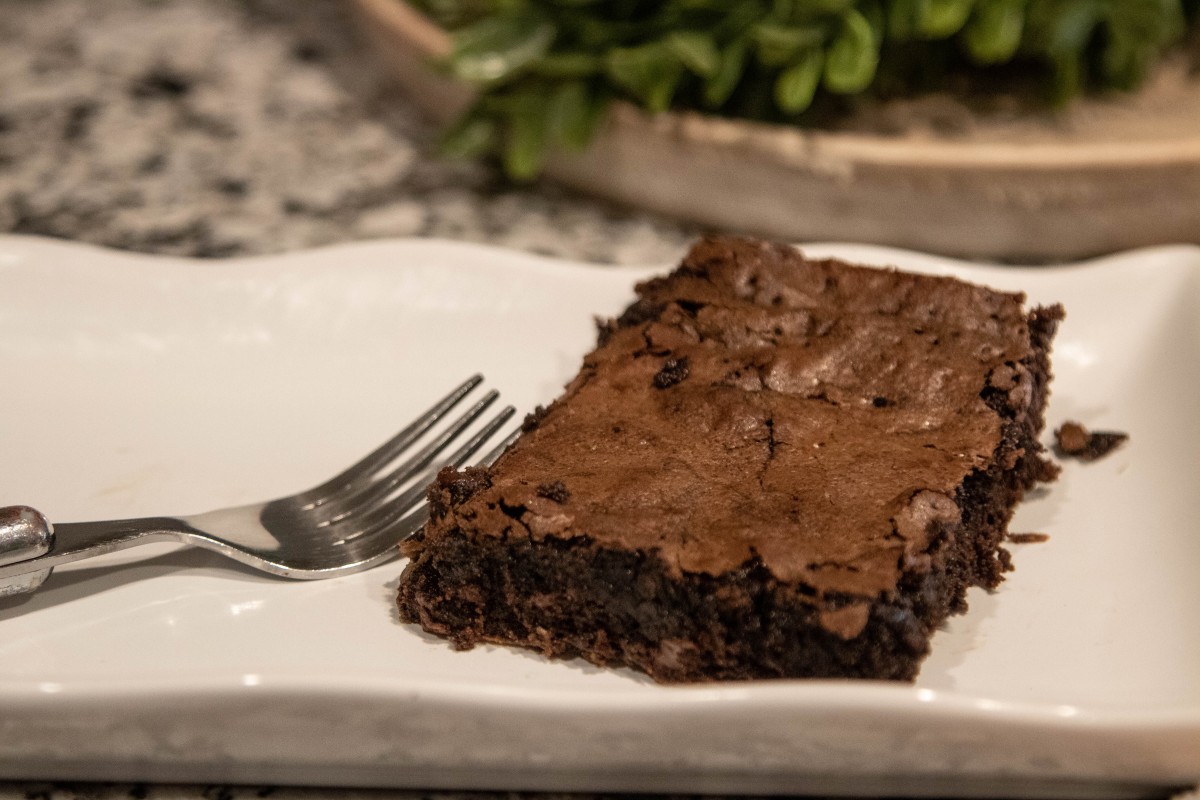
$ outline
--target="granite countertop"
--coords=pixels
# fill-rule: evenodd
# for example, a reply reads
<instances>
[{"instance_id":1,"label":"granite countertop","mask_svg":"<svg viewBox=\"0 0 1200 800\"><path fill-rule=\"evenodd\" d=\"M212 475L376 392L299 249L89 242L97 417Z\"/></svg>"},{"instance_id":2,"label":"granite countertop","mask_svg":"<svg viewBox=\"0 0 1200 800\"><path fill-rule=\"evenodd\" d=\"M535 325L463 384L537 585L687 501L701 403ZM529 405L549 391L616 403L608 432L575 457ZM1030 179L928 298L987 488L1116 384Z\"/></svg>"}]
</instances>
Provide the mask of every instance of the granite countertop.
<instances>
[{"instance_id":1,"label":"granite countertop","mask_svg":"<svg viewBox=\"0 0 1200 800\"><path fill-rule=\"evenodd\" d=\"M332 1L293 4L287 0L117 0L0 0L0 231L47 235L148 252L214 257L286 251L363 238L422 236L488 242L515 248L599 262L665 262L674 259L696 231L682 224L590 200L548 185L513 187L484 165L448 162L436 156L437 132L382 81L341 4Z\"/></svg>"},{"instance_id":2,"label":"granite countertop","mask_svg":"<svg viewBox=\"0 0 1200 800\"><path fill-rule=\"evenodd\" d=\"M286 251L350 240L407 235L486 242L556 256L612 263L665 263L675 260L698 230L691 226L585 198L550 185L512 186L486 165L445 162L436 155L437 132L380 79L341 6L333 0L305 3L276 0L0 0L0 232L46 235L141 251L212 258ZM0 800L257 800L458 798L462 793L0 782Z\"/></svg>"}]
</instances>

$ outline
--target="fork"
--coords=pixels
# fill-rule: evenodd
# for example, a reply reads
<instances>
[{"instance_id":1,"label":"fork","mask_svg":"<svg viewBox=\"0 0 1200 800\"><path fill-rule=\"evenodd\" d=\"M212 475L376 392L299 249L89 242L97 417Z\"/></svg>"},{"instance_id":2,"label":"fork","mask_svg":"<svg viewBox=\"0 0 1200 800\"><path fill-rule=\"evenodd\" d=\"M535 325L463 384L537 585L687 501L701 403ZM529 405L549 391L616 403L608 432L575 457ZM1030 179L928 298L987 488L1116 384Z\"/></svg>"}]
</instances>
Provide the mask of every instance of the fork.
<instances>
[{"instance_id":1,"label":"fork","mask_svg":"<svg viewBox=\"0 0 1200 800\"><path fill-rule=\"evenodd\" d=\"M428 518L423 498L428 484L443 465L462 466L514 415L511 405L494 415L448 457L442 455L500 396L493 389L417 450L420 439L431 432L484 379L478 374L465 381L389 440L333 478L313 488L275 500L188 516L126 519L50 525L41 513L24 505L0 508L0 597L29 593L41 586L54 567L149 542L168 540L206 548L262 571L290 579L323 579L362 571L399 556L398 544L413 534ZM480 460L488 465L516 438L514 432ZM390 466L413 450L400 464Z\"/></svg>"}]
</instances>

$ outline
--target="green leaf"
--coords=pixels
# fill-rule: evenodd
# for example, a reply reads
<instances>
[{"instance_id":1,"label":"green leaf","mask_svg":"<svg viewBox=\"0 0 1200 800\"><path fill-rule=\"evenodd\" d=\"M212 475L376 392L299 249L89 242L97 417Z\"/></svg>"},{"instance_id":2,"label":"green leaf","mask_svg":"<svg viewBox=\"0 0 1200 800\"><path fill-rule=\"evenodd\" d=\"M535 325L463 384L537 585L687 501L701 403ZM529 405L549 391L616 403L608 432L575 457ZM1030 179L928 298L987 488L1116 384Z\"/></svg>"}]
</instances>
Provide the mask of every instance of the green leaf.
<instances>
[{"instance_id":1,"label":"green leaf","mask_svg":"<svg viewBox=\"0 0 1200 800\"><path fill-rule=\"evenodd\" d=\"M804 0L798 4L799 7L795 13L796 16L806 16L810 18L816 15L828 15L841 16L856 4L856 0Z\"/></svg>"},{"instance_id":2,"label":"green leaf","mask_svg":"<svg viewBox=\"0 0 1200 800\"><path fill-rule=\"evenodd\" d=\"M857 11L853 10L844 16L842 28L829 48L824 69L824 84L830 92L842 94L856 94L866 89L874 78L878 66L879 52L874 32L866 18Z\"/></svg>"},{"instance_id":3,"label":"green leaf","mask_svg":"<svg viewBox=\"0 0 1200 800\"><path fill-rule=\"evenodd\" d=\"M639 37L644 38L647 31L644 23L620 18L612 18L611 14L588 12L574 19L573 24L573 34L579 45L588 50L599 52L608 47L634 41Z\"/></svg>"},{"instance_id":4,"label":"green leaf","mask_svg":"<svg viewBox=\"0 0 1200 800\"><path fill-rule=\"evenodd\" d=\"M890 0L887 11L887 29L889 38L902 41L916 38L919 30L919 24L924 11L925 0Z\"/></svg>"},{"instance_id":5,"label":"green leaf","mask_svg":"<svg viewBox=\"0 0 1200 800\"><path fill-rule=\"evenodd\" d=\"M1082 61L1080 55L1067 53L1057 55L1053 58L1054 74L1054 85L1052 99L1055 104L1062 105L1080 92L1083 81Z\"/></svg>"},{"instance_id":6,"label":"green leaf","mask_svg":"<svg viewBox=\"0 0 1200 800\"><path fill-rule=\"evenodd\" d=\"M506 173L515 180L531 180L540 173L548 150L550 126L549 105L538 92L528 91L510 98L508 105L508 127L503 154L503 163Z\"/></svg>"},{"instance_id":7,"label":"green leaf","mask_svg":"<svg viewBox=\"0 0 1200 800\"><path fill-rule=\"evenodd\" d=\"M498 127L495 120L481 115L476 110L465 115L445 133L440 144L440 151L448 157L465 159L479 157L495 149L498 137Z\"/></svg>"},{"instance_id":8,"label":"green leaf","mask_svg":"<svg viewBox=\"0 0 1200 800\"><path fill-rule=\"evenodd\" d=\"M712 27L713 38L721 43L731 41L742 38L757 22L761 21L766 11L760 2L748 2L742 0L738 2L726 3L721 9L724 15ZM704 6L712 6L707 1Z\"/></svg>"},{"instance_id":9,"label":"green leaf","mask_svg":"<svg viewBox=\"0 0 1200 800\"><path fill-rule=\"evenodd\" d=\"M524 15L516 17L496 16L486 17L457 33L454 38L454 50L451 57L452 72L459 78L474 83L487 84L496 83L512 77L548 51L556 35L556 30L553 24L532 15Z\"/></svg>"},{"instance_id":10,"label":"green leaf","mask_svg":"<svg viewBox=\"0 0 1200 800\"><path fill-rule=\"evenodd\" d=\"M924 0L918 25L921 35L928 39L937 39L946 38L960 31L966 23L974 4L974 0Z\"/></svg>"},{"instance_id":11,"label":"green leaf","mask_svg":"<svg viewBox=\"0 0 1200 800\"><path fill-rule=\"evenodd\" d=\"M565 52L561 53L548 53L530 64L529 71L537 75L548 78L569 79L588 77L600 74L604 68L604 62L602 58L594 54L578 52Z\"/></svg>"},{"instance_id":12,"label":"green leaf","mask_svg":"<svg viewBox=\"0 0 1200 800\"><path fill-rule=\"evenodd\" d=\"M667 45L687 68L697 75L706 78L715 74L720 66L721 55L712 36L703 32L685 31L671 33L666 40Z\"/></svg>"},{"instance_id":13,"label":"green leaf","mask_svg":"<svg viewBox=\"0 0 1200 800\"><path fill-rule=\"evenodd\" d=\"M589 144L603 116L607 103L602 99L593 96L585 83L578 81L562 84L552 95L549 102L549 123L550 134L554 140L573 150L581 150Z\"/></svg>"},{"instance_id":14,"label":"green leaf","mask_svg":"<svg viewBox=\"0 0 1200 800\"><path fill-rule=\"evenodd\" d=\"M711 108L718 108L727 102L742 78L748 56L749 46L745 41L737 41L725 48L721 54L718 70L706 83L704 89L704 102Z\"/></svg>"},{"instance_id":15,"label":"green leaf","mask_svg":"<svg viewBox=\"0 0 1200 800\"><path fill-rule=\"evenodd\" d=\"M611 49L607 57L607 73L614 83L630 92L641 101L649 111L656 113L668 110L683 73L683 65L670 48L657 42L642 46Z\"/></svg>"},{"instance_id":16,"label":"green leaf","mask_svg":"<svg viewBox=\"0 0 1200 800\"><path fill-rule=\"evenodd\" d=\"M1104 78L1112 85L1128 90L1139 84L1148 72L1150 65L1163 48L1174 42L1184 34L1186 22L1182 6L1177 0L1128 0L1120 3L1113 3L1107 7L1106 39L1100 64Z\"/></svg>"},{"instance_id":17,"label":"green leaf","mask_svg":"<svg viewBox=\"0 0 1200 800\"><path fill-rule=\"evenodd\" d=\"M822 26L813 25L803 26L786 26L773 23L762 23L754 27L752 34L759 62L768 67L779 67L793 62L802 51L823 44L827 36L826 29Z\"/></svg>"},{"instance_id":18,"label":"green leaf","mask_svg":"<svg viewBox=\"0 0 1200 800\"><path fill-rule=\"evenodd\" d=\"M1046 51L1054 55L1075 55L1081 53L1094 33L1101 17L1100 3L1096 0L1070 0L1062 4L1049 31Z\"/></svg>"},{"instance_id":19,"label":"green leaf","mask_svg":"<svg viewBox=\"0 0 1200 800\"><path fill-rule=\"evenodd\" d=\"M882 0L863 0L857 5L858 10L868 22L873 30L876 42L881 44L884 40L886 35L886 15Z\"/></svg>"},{"instance_id":20,"label":"green leaf","mask_svg":"<svg viewBox=\"0 0 1200 800\"><path fill-rule=\"evenodd\" d=\"M821 79L824 65L824 55L820 49L812 49L803 55L800 60L783 71L779 76L775 84L775 100L780 109L788 114L799 114L808 108L812 102Z\"/></svg>"},{"instance_id":21,"label":"green leaf","mask_svg":"<svg viewBox=\"0 0 1200 800\"><path fill-rule=\"evenodd\" d=\"M1013 58L1020 45L1025 23L1025 0L981 0L965 31L965 41L971 57L979 64L995 64L1007 62Z\"/></svg>"},{"instance_id":22,"label":"green leaf","mask_svg":"<svg viewBox=\"0 0 1200 800\"><path fill-rule=\"evenodd\" d=\"M1136 37L1113 29L1102 55L1101 66L1105 78L1114 86L1121 89L1131 89L1143 79L1149 62L1157 50L1156 43L1150 42L1138 41Z\"/></svg>"}]
</instances>

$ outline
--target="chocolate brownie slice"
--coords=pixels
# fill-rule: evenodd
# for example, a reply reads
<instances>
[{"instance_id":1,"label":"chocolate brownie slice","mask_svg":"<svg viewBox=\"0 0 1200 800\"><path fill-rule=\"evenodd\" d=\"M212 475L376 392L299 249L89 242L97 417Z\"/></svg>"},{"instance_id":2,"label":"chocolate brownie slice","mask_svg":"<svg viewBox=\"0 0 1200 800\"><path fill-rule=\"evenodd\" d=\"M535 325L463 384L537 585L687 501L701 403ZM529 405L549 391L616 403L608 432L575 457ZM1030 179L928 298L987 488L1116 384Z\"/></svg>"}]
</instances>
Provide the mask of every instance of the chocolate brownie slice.
<instances>
[{"instance_id":1,"label":"chocolate brownie slice","mask_svg":"<svg viewBox=\"0 0 1200 800\"><path fill-rule=\"evenodd\" d=\"M701 240L673 274L638 285L636 304L601 329L601 341L557 402L529 419L524 433L490 469L444 470L430 491L431 520L405 548L410 559L399 590L400 616L467 649L481 641L526 646L553 657L582 657L599 665L629 665L663 682L803 676L912 679L928 649L930 636L949 614L964 611L967 586L995 587L1011 564L1002 544L1013 507L1027 488L1056 474L1038 442L1050 374L1047 354L1062 308L1023 309L1023 298L955 280L808 259L787 246L733 238Z\"/></svg>"}]
</instances>

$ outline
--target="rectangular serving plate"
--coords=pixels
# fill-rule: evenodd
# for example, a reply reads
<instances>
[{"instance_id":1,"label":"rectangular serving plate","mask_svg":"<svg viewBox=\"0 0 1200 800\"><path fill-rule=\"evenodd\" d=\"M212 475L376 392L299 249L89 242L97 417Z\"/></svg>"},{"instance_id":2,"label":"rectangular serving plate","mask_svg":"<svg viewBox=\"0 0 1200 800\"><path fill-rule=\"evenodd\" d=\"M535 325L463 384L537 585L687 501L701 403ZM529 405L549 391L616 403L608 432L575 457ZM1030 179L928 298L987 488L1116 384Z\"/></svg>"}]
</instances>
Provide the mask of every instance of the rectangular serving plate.
<instances>
[{"instance_id":1,"label":"rectangular serving plate","mask_svg":"<svg viewBox=\"0 0 1200 800\"><path fill-rule=\"evenodd\" d=\"M1026 499L1010 529L1050 535L1046 543L1013 545L1016 569L996 593L971 592L969 610L942 629L915 685L843 681L789 681L662 688L637 675L490 646L463 653L398 621L391 603L403 562L323 583L291 583L251 573L199 551L161 545L59 570L32 599L0 603L0 778L561 790L1090 797L1150 796L1200 781L1200 500L1195 484L1200 458L1200 247L1159 248L1072 266L1028 268L978 266L874 246L806 246L809 254L956 276L1068 307L1057 343L1050 426L1068 419L1131 433L1130 441L1102 462L1065 464L1061 480ZM467 375L478 370L523 412L554 398L594 341L594 317L617 314L631 299L633 283L664 268L601 268L472 245L424 240L363 243L275 257L205 262L130 254L28 237L0 237L0 372L5 378L0 426L0 503L29 503L57 521L199 511L269 498L315 484L371 448Z\"/></svg>"}]
</instances>

